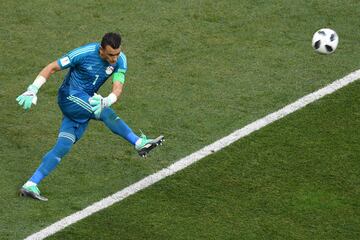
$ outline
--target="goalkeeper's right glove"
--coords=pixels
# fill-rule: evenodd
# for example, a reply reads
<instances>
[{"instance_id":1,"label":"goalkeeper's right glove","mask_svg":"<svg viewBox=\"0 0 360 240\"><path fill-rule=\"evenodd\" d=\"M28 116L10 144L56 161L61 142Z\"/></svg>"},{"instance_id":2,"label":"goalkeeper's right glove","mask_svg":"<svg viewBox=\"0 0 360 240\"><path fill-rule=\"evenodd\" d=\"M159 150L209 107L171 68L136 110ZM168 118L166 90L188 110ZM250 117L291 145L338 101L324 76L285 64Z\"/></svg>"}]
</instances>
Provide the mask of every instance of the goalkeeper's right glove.
<instances>
[{"instance_id":1,"label":"goalkeeper's right glove","mask_svg":"<svg viewBox=\"0 0 360 240\"><path fill-rule=\"evenodd\" d=\"M30 109L32 104L35 104L36 106L37 101L37 97L36 95L39 89L38 87L37 87L33 84L32 84L26 89L28 90L16 98L16 100L20 106L24 106L22 107L26 110Z\"/></svg>"},{"instance_id":2,"label":"goalkeeper's right glove","mask_svg":"<svg viewBox=\"0 0 360 240\"><path fill-rule=\"evenodd\" d=\"M99 119L102 111L103 111L104 108L109 107L115 102L116 102L117 98L115 94L114 93L110 93L108 97L102 97L102 96L95 93L94 96L89 99L89 102L92 107L92 111L93 111L96 118Z\"/></svg>"}]
</instances>

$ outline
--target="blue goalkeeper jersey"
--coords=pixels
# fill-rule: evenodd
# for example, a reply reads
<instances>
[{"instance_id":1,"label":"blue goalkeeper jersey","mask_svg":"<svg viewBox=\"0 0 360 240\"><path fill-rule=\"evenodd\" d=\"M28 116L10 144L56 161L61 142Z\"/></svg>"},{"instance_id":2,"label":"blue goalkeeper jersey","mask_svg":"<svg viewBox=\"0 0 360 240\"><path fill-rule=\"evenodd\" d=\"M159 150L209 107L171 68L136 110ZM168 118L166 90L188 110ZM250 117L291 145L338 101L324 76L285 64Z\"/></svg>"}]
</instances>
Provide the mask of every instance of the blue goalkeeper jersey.
<instances>
[{"instance_id":1,"label":"blue goalkeeper jersey","mask_svg":"<svg viewBox=\"0 0 360 240\"><path fill-rule=\"evenodd\" d=\"M59 94L71 95L75 92L84 92L91 96L93 96L109 77L115 73L125 74L127 67L127 62L125 54L121 52L117 62L113 65L102 59L99 52L100 47L100 43L91 43L75 49L69 52L57 60L57 62L62 69L70 68L59 90Z\"/></svg>"}]
</instances>

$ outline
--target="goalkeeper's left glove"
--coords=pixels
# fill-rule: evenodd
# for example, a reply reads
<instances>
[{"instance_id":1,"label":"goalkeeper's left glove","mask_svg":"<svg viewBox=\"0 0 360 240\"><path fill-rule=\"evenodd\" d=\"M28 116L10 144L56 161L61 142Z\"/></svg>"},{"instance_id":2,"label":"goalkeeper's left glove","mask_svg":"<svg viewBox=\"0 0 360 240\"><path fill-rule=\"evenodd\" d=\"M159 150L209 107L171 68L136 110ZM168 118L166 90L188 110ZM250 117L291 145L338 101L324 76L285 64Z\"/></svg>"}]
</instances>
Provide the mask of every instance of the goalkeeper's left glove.
<instances>
[{"instance_id":1,"label":"goalkeeper's left glove","mask_svg":"<svg viewBox=\"0 0 360 240\"><path fill-rule=\"evenodd\" d=\"M103 109L107 107L110 107L117 99L116 95L113 93L109 94L109 96L104 98L102 96L95 93L95 95L89 99L89 102L92 107L92 111L93 111L96 117L96 118L100 118L100 115Z\"/></svg>"},{"instance_id":2,"label":"goalkeeper's left glove","mask_svg":"<svg viewBox=\"0 0 360 240\"><path fill-rule=\"evenodd\" d=\"M32 84L26 89L28 90L16 98L16 100L20 106L24 106L22 107L26 110L30 109L32 104L36 105L37 101L37 95L36 95L39 89L38 87L33 84Z\"/></svg>"}]
</instances>

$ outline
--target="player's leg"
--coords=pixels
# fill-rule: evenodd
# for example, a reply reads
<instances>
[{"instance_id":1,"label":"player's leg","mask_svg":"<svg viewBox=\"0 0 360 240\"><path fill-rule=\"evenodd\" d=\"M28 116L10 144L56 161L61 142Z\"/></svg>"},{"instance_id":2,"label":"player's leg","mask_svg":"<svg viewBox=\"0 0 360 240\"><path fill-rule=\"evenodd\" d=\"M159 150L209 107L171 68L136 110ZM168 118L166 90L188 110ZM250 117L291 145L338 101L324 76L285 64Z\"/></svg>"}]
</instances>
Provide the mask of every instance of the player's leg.
<instances>
[{"instance_id":1,"label":"player's leg","mask_svg":"<svg viewBox=\"0 0 360 240\"><path fill-rule=\"evenodd\" d=\"M116 114L111 108L104 108L100 116L100 120L114 133L122 137L134 146L140 137L136 135L128 125L119 117Z\"/></svg>"},{"instance_id":2,"label":"player's leg","mask_svg":"<svg viewBox=\"0 0 360 240\"><path fill-rule=\"evenodd\" d=\"M58 137L57 141L53 148L48 152L44 156L40 165L29 180L23 186L20 191L23 196L28 196L40 200L46 201L47 199L40 195L40 192L37 185L57 167L61 160L71 149L74 144L80 139L84 132L88 124L88 122L80 124L64 116Z\"/></svg>"},{"instance_id":3,"label":"player's leg","mask_svg":"<svg viewBox=\"0 0 360 240\"><path fill-rule=\"evenodd\" d=\"M33 198L46 201L47 199L41 196L37 185L57 167L61 160L71 149L74 142L71 138L70 134L67 136L59 136L56 143L52 149L43 156L42 161L40 165L36 170L32 176L24 185L20 190L22 195L33 197Z\"/></svg>"},{"instance_id":4,"label":"player's leg","mask_svg":"<svg viewBox=\"0 0 360 240\"><path fill-rule=\"evenodd\" d=\"M134 148L138 151L139 155L144 157L148 153L154 148L159 145L164 141L164 137L160 136L155 139L148 139L145 135L137 136L127 124L110 108L105 108L102 112L100 116L100 120L103 121L106 126L114 133L122 137L130 143L136 147Z\"/></svg>"},{"instance_id":5,"label":"player's leg","mask_svg":"<svg viewBox=\"0 0 360 240\"><path fill-rule=\"evenodd\" d=\"M64 114L57 141L53 148L49 152L45 154L40 165L29 180L24 184L20 191L21 195L30 197L41 200L48 200L41 196L37 185L58 166L61 160L70 150L75 142L79 140L83 134L88 124L91 113L83 103L79 95L76 99L72 97L72 98L67 97L62 100L64 101L59 101L60 108ZM88 98L84 95L84 99Z\"/></svg>"}]
</instances>

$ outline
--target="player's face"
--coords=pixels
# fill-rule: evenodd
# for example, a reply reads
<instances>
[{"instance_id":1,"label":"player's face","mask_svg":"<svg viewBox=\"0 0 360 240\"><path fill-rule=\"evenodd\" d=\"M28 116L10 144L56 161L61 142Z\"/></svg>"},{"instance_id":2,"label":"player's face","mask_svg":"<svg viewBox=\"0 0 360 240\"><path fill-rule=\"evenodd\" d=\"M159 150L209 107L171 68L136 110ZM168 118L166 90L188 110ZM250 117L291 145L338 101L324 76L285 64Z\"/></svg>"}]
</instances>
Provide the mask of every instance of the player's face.
<instances>
[{"instance_id":1,"label":"player's face","mask_svg":"<svg viewBox=\"0 0 360 240\"><path fill-rule=\"evenodd\" d=\"M121 51L121 48L113 49L110 45L106 45L105 48L100 47L100 54L101 58L105 60L111 64L115 64L116 63Z\"/></svg>"}]
</instances>

